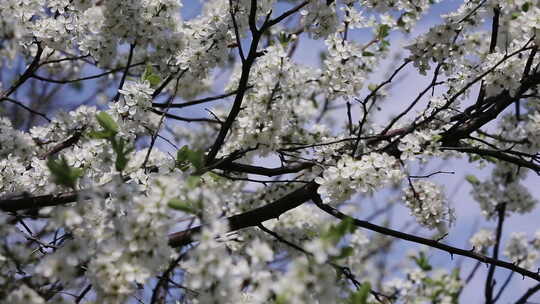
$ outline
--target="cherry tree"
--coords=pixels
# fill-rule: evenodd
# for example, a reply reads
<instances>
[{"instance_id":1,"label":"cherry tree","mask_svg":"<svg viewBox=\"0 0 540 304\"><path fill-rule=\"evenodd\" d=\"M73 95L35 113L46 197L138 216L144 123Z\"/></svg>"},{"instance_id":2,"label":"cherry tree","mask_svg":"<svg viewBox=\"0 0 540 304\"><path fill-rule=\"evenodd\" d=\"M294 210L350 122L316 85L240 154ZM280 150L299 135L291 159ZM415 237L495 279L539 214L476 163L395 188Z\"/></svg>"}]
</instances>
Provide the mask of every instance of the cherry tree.
<instances>
[{"instance_id":1,"label":"cherry tree","mask_svg":"<svg viewBox=\"0 0 540 304\"><path fill-rule=\"evenodd\" d=\"M469 287L488 304L503 298L525 304L540 292L540 232L518 230L507 224L510 218L535 211L537 200L530 191L540 173L540 68L540 5L534 0L467 0L441 16L433 26L421 26L437 0L208 0L196 11L193 1L157 0L1 0L0 5L0 303L460 303ZM480 225L466 228L445 181L456 176L471 189L466 202ZM413 99L393 89L397 84L415 91ZM319 63L306 63L305 56L321 50ZM393 209L400 209L401 223L392 219ZM478 177L460 165L468 162ZM469 230L461 243L452 240Z\"/></svg>"}]
</instances>

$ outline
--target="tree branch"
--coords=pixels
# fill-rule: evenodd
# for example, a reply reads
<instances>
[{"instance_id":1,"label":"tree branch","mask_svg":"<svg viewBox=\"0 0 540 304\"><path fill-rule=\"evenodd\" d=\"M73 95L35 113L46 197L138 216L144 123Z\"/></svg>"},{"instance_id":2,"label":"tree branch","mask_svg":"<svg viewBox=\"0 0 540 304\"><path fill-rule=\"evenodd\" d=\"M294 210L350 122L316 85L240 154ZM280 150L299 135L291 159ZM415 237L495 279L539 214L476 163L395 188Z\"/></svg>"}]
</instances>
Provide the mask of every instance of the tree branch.
<instances>
[{"instance_id":1,"label":"tree branch","mask_svg":"<svg viewBox=\"0 0 540 304\"><path fill-rule=\"evenodd\" d=\"M12 198L0 200L0 210L8 212L14 212L22 210L31 209L37 209L49 206L53 206L75 202L77 198L78 193L74 191L61 193L48 195L35 196L33 197L23 195L17 198Z\"/></svg>"},{"instance_id":2,"label":"tree branch","mask_svg":"<svg viewBox=\"0 0 540 304\"><path fill-rule=\"evenodd\" d=\"M493 253L492 257L496 260L498 259L499 249L502 233L502 231L505 215L506 204L504 203L501 205L497 206L498 216L498 223L496 233L496 241L493 248ZM485 286L485 290L486 304L494 303L493 298L493 290L496 283L493 278L495 271L495 264L491 264L488 273L486 280Z\"/></svg>"},{"instance_id":3,"label":"tree branch","mask_svg":"<svg viewBox=\"0 0 540 304\"><path fill-rule=\"evenodd\" d=\"M229 231L234 231L249 227L256 226L261 223L270 219L277 218L284 213L299 206L310 199L316 191L318 186L315 182L311 182L288 194L272 203L263 206L237 215L232 216L226 219L229 225ZM173 247L180 247L188 244L193 241L192 236L200 231L202 227L198 226L181 232L173 233L169 235L169 245Z\"/></svg>"},{"instance_id":4,"label":"tree branch","mask_svg":"<svg viewBox=\"0 0 540 304\"><path fill-rule=\"evenodd\" d=\"M540 274L528 270L520 267L512 263L503 261L482 255L470 250L466 250L444 244L436 240L433 240L409 234L373 224L369 222L356 219L351 217L328 205L324 204L318 194L315 194L313 198L314 203L322 210L335 217L342 220L347 218L351 218L354 225L386 235L412 242L425 245L434 248L453 254L467 257L489 264L498 266L521 274L522 276L531 278L537 281L540 281Z\"/></svg>"}]
</instances>

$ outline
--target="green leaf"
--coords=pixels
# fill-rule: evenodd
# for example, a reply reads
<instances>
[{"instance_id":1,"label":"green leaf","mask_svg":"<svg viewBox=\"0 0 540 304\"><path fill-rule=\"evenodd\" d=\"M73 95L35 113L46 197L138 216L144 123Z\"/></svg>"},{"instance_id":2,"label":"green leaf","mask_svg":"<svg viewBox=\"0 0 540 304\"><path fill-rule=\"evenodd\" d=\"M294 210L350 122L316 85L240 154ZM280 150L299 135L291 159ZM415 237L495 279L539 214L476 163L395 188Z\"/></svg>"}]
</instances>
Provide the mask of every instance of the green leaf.
<instances>
[{"instance_id":1,"label":"green leaf","mask_svg":"<svg viewBox=\"0 0 540 304\"><path fill-rule=\"evenodd\" d=\"M345 234L355 232L353 231L357 228L354 224L354 220L350 217L346 217L346 218L342 220L339 224L332 226L331 226L326 235L326 238L335 243L339 242L339 241Z\"/></svg>"},{"instance_id":2,"label":"green leaf","mask_svg":"<svg viewBox=\"0 0 540 304\"><path fill-rule=\"evenodd\" d=\"M349 246L344 246L346 247L341 248L340 254L332 258L334 260L338 260L346 258L350 256L354 253L354 248L353 248Z\"/></svg>"},{"instance_id":3,"label":"green leaf","mask_svg":"<svg viewBox=\"0 0 540 304\"><path fill-rule=\"evenodd\" d=\"M527 2L523 4L521 8L521 9L523 12L527 12L528 11L530 7L530 3L528 2Z\"/></svg>"},{"instance_id":4,"label":"green leaf","mask_svg":"<svg viewBox=\"0 0 540 304\"><path fill-rule=\"evenodd\" d=\"M114 133L108 132L110 131L101 130L99 131L90 131L88 134L89 137L93 139L109 139L113 137L114 137Z\"/></svg>"},{"instance_id":5,"label":"green leaf","mask_svg":"<svg viewBox=\"0 0 540 304\"><path fill-rule=\"evenodd\" d=\"M115 162L115 167L118 172L122 172L126 167L129 160L129 158L127 158L125 154L117 154L117 156Z\"/></svg>"},{"instance_id":6,"label":"green leaf","mask_svg":"<svg viewBox=\"0 0 540 304\"><path fill-rule=\"evenodd\" d=\"M105 112L100 112L96 114L96 119L103 130L91 131L88 134L90 138L97 139L112 139L118 132L118 125L110 115Z\"/></svg>"},{"instance_id":7,"label":"green leaf","mask_svg":"<svg viewBox=\"0 0 540 304\"><path fill-rule=\"evenodd\" d=\"M117 140L116 138L112 138L111 141L112 147L113 149L116 154L115 167L117 171L122 172L126 167L129 160L130 159L126 156L134 150L133 148L128 148L126 144L127 142L123 139L121 138Z\"/></svg>"},{"instance_id":8,"label":"green leaf","mask_svg":"<svg viewBox=\"0 0 540 304\"><path fill-rule=\"evenodd\" d=\"M443 138L443 137L444 136L440 135L436 134L438 135L433 135L432 138L433 141L436 142L437 142Z\"/></svg>"},{"instance_id":9,"label":"green leaf","mask_svg":"<svg viewBox=\"0 0 540 304\"><path fill-rule=\"evenodd\" d=\"M277 295L275 300L274 303L275 304L288 304L289 302L287 301L287 297L284 295Z\"/></svg>"},{"instance_id":10,"label":"green leaf","mask_svg":"<svg viewBox=\"0 0 540 304\"><path fill-rule=\"evenodd\" d=\"M424 252L421 251L418 257L412 257L412 258L416 263L418 267L425 271L429 271L432 270L432 267L429 262L427 257Z\"/></svg>"},{"instance_id":11,"label":"green leaf","mask_svg":"<svg viewBox=\"0 0 540 304\"><path fill-rule=\"evenodd\" d=\"M224 180L224 178L212 172L209 171L203 174L203 176L205 176L209 178L215 182L219 182L223 180Z\"/></svg>"},{"instance_id":12,"label":"green leaf","mask_svg":"<svg viewBox=\"0 0 540 304\"><path fill-rule=\"evenodd\" d=\"M192 214L196 214L197 212L195 208L193 208L193 204L179 199L175 198L168 201L168 205L170 208Z\"/></svg>"},{"instance_id":13,"label":"green leaf","mask_svg":"<svg viewBox=\"0 0 540 304\"><path fill-rule=\"evenodd\" d=\"M145 69L141 77L143 81L148 81L152 87L158 86L161 82L162 81L161 77L157 74L153 72L153 69L151 65L149 64L148 64Z\"/></svg>"},{"instance_id":14,"label":"green leaf","mask_svg":"<svg viewBox=\"0 0 540 304\"><path fill-rule=\"evenodd\" d=\"M480 182L476 176L472 175L468 175L464 178L471 184L474 185L478 185Z\"/></svg>"},{"instance_id":15,"label":"green leaf","mask_svg":"<svg viewBox=\"0 0 540 304\"><path fill-rule=\"evenodd\" d=\"M384 51L388 49L390 45L390 42L387 40L382 40L379 45L379 49L380 51Z\"/></svg>"},{"instance_id":16,"label":"green leaf","mask_svg":"<svg viewBox=\"0 0 540 304\"><path fill-rule=\"evenodd\" d=\"M363 51L365 52L362 52L362 56L369 57L375 56L375 54L371 52L367 51Z\"/></svg>"},{"instance_id":17,"label":"green leaf","mask_svg":"<svg viewBox=\"0 0 540 304\"><path fill-rule=\"evenodd\" d=\"M96 113L96 118L101 127L106 131L111 133L115 136L118 132L118 125L111 116L107 113L102 111L97 114Z\"/></svg>"},{"instance_id":18,"label":"green leaf","mask_svg":"<svg viewBox=\"0 0 540 304\"><path fill-rule=\"evenodd\" d=\"M189 189L194 189L199 186L199 185L201 181L201 176L193 175L186 178L186 184Z\"/></svg>"},{"instance_id":19,"label":"green leaf","mask_svg":"<svg viewBox=\"0 0 540 304\"><path fill-rule=\"evenodd\" d=\"M349 303L352 304L367 304L367 300L370 292L371 290L371 284L368 282L364 282L366 283L363 283L359 290L352 294L351 295L349 299Z\"/></svg>"},{"instance_id":20,"label":"green leaf","mask_svg":"<svg viewBox=\"0 0 540 304\"><path fill-rule=\"evenodd\" d=\"M83 169L79 168L74 168L68 165L67 161L63 156L59 160L55 160L51 158L47 161L47 165L53 177L53 179L56 184L66 186L75 189L77 179L83 175Z\"/></svg>"},{"instance_id":21,"label":"green leaf","mask_svg":"<svg viewBox=\"0 0 540 304\"><path fill-rule=\"evenodd\" d=\"M187 159L188 160L189 147L186 145L185 145L177 151L176 162L176 167L182 170L183 171L187 170L189 167Z\"/></svg>"},{"instance_id":22,"label":"green leaf","mask_svg":"<svg viewBox=\"0 0 540 304\"><path fill-rule=\"evenodd\" d=\"M204 165L204 152L201 150L195 150L188 154L188 159L193 166L198 170L202 168Z\"/></svg>"},{"instance_id":23,"label":"green leaf","mask_svg":"<svg viewBox=\"0 0 540 304\"><path fill-rule=\"evenodd\" d=\"M191 150L188 146L184 145L182 148L177 151L176 166L184 171L188 168L188 163L190 164L197 170L201 169L204 165L204 151L200 150Z\"/></svg>"},{"instance_id":24,"label":"green leaf","mask_svg":"<svg viewBox=\"0 0 540 304\"><path fill-rule=\"evenodd\" d=\"M381 24L383 25L379 25L379 26L377 29L377 37L380 39L382 39L388 36L389 35L390 27L390 26L386 24Z\"/></svg>"},{"instance_id":25,"label":"green leaf","mask_svg":"<svg viewBox=\"0 0 540 304\"><path fill-rule=\"evenodd\" d=\"M280 32L278 38L279 41L282 46L285 46L290 42L292 35L285 32Z\"/></svg>"}]
</instances>

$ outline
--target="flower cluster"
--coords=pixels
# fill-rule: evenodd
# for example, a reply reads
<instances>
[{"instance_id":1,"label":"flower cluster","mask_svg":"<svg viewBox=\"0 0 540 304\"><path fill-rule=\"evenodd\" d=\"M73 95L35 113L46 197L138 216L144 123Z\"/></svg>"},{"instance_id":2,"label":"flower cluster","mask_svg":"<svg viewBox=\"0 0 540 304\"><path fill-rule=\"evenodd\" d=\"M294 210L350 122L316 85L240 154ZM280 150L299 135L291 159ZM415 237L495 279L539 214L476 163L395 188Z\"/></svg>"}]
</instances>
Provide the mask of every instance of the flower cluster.
<instances>
[{"instance_id":1,"label":"flower cluster","mask_svg":"<svg viewBox=\"0 0 540 304\"><path fill-rule=\"evenodd\" d=\"M242 284L249 278L256 279L263 284L251 293L252 296L262 299L266 298L269 292L268 285L263 283L271 279L270 273L262 267L266 262L270 262L273 258L273 253L266 243L260 242L255 240L252 244L246 251L249 259L241 257L234 259L227 252L227 248L218 238L221 231L226 230L222 222L214 221L211 227L204 228L199 238L200 243L195 249L190 252L189 260L184 265L187 272L186 282L188 287L195 290L199 293L196 298L196 303L240 303L243 297L242 290ZM254 277L250 269L258 269Z\"/></svg>"},{"instance_id":2,"label":"flower cluster","mask_svg":"<svg viewBox=\"0 0 540 304\"><path fill-rule=\"evenodd\" d=\"M10 120L5 117L0 117L0 142L2 143L0 146L0 158L4 159L10 155L20 157L26 159L32 156L34 149L34 144L30 136L26 133L14 129L12 125Z\"/></svg>"},{"instance_id":3,"label":"flower cluster","mask_svg":"<svg viewBox=\"0 0 540 304\"><path fill-rule=\"evenodd\" d=\"M415 216L418 223L431 229L438 228L442 228L441 225L445 223L452 224L454 221L454 210L448 206L448 203L440 186L430 181L421 180L412 182L410 186L404 190L404 199L407 207L410 209L411 214Z\"/></svg>"},{"instance_id":4,"label":"flower cluster","mask_svg":"<svg viewBox=\"0 0 540 304\"><path fill-rule=\"evenodd\" d=\"M9 295L6 300L10 303L17 304L42 304L46 303L45 299L40 296L37 292L27 286L27 285L23 284L17 289L13 291Z\"/></svg>"},{"instance_id":5,"label":"flower cluster","mask_svg":"<svg viewBox=\"0 0 540 304\"><path fill-rule=\"evenodd\" d=\"M485 66L484 70L488 70L495 66L500 62L504 62L498 65L496 69L495 69L485 77L486 87L486 96L494 96L504 91L508 91L514 97L521 85L520 79L523 73L523 61L516 57L509 58L503 61L504 55L499 52L493 54L489 54L484 61Z\"/></svg>"},{"instance_id":6,"label":"flower cluster","mask_svg":"<svg viewBox=\"0 0 540 304\"><path fill-rule=\"evenodd\" d=\"M336 11L336 5L335 1L329 5L323 1L310 1L309 3L300 13L302 17L301 21L306 30L314 34L314 38L326 37L337 30L339 20Z\"/></svg>"},{"instance_id":7,"label":"flower cluster","mask_svg":"<svg viewBox=\"0 0 540 304\"><path fill-rule=\"evenodd\" d=\"M229 52L229 45L235 43L233 24L229 10L229 3L226 1L207 1L202 9L206 12L198 18L186 22L183 28L183 34L185 37L185 47L176 51L176 56L174 62L175 66L181 70L186 71L183 75L178 91L181 96L188 96L193 92L192 83L200 83L200 79L206 79L210 71L217 66L226 64ZM247 13L237 13L237 23L242 33L247 26ZM245 4L239 7L246 7Z\"/></svg>"},{"instance_id":8,"label":"flower cluster","mask_svg":"<svg viewBox=\"0 0 540 304\"><path fill-rule=\"evenodd\" d=\"M337 281L336 275L329 264L319 264L313 262L305 256L300 256L292 261L287 272L280 277L273 285L273 290L282 303L313 303L318 300L321 303L331 303L339 298L345 284L344 280ZM296 282L293 284L290 282Z\"/></svg>"},{"instance_id":9,"label":"flower cluster","mask_svg":"<svg viewBox=\"0 0 540 304\"><path fill-rule=\"evenodd\" d=\"M224 153L231 152L246 147L251 147L259 144L263 145L261 151L271 151L281 146L284 140L293 141L300 140L298 134L303 128L305 123L315 116L316 110L312 102L309 98L315 91L314 80L318 78L318 73L313 69L293 63L287 55L286 50L282 44L277 44L267 48L264 56L260 58L250 74L250 84L254 87L246 92L245 101L245 107L238 117L238 127L233 130L236 139L233 144L225 148ZM236 87L239 75L237 74L229 86L229 90Z\"/></svg>"},{"instance_id":10,"label":"flower cluster","mask_svg":"<svg viewBox=\"0 0 540 304\"><path fill-rule=\"evenodd\" d=\"M366 47L353 41L345 41L337 34L329 36L325 41L328 48L328 54L324 61L323 80L324 86L328 87L328 94L333 97L340 96L355 96L364 85L367 75L373 71L372 68L385 53L383 50L375 50L375 46L373 46L374 50L364 48Z\"/></svg>"},{"instance_id":11,"label":"flower cluster","mask_svg":"<svg viewBox=\"0 0 540 304\"><path fill-rule=\"evenodd\" d=\"M519 170L514 166L503 163L498 163L492 173L492 179L482 182L474 180L471 184L472 188L471 193L475 200L479 203L483 213L488 218L493 218L497 213L497 207L502 204L506 205L505 209L509 214L510 212L525 213L530 212L537 203L537 200L529 192L526 187L521 184L520 180L526 176L526 172Z\"/></svg>"},{"instance_id":12,"label":"flower cluster","mask_svg":"<svg viewBox=\"0 0 540 304\"><path fill-rule=\"evenodd\" d=\"M399 15L397 23L399 27L408 32L410 31L412 27L429 8L433 4L438 1L422 0L415 1L401 0L365 0L362 4L379 12L390 13L388 12L397 11Z\"/></svg>"},{"instance_id":13,"label":"flower cluster","mask_svg":"<svg viewBox=\"0 0 540 304\"><path fill-rule=\"evenodd\" d=\"M470 242L474 249L478 251L483 251L492 246L495 244L495 236L492 230L482 229L481 229L471 237Z\"/></svg>"},{"instance_id":14,"label":"flower cluster","mask_svg":"<svg viewBox=\"0 0 540 304\"><path fill-rule=\"evenodd\" d=\"M68 240L66 246L42 259L36 269L36 273L46 278L67 281L76 278L78 270L82 263L87 263L87 275L96 290L100 303L118 303L124 301L135 289L137 284L143 284L152 276L165 266L174 253L162 236L166 234L171 223L171 210L168 206L168 202L179 195L178 188L172 186L171 178L161 177L152 181L152 185L146 195L139 193L137 185L123 183L121 179L116 178L100 189L83 193L81 199L92 200L87 204L82 204L76 208L58 207L47 212L54 215L54 226L65 227L73 234L73 240Z\"/></svg>"},{"instance_id":15,"label":"flower cluster","mask_svg":"<svg viewBox=\"0 0 540 304\"><path fill-rule=\"evenodd\" d=\"M430 62L442 63L449 58L455 58L454 52L463 52L453 42L459 30L459 26L451 23L444 25L439 25L430 29L428 33L418 38L415 43L406 47L411 53L409 59L413 60L414 64L419 70L421 73L426 74L426 71L431 68Z\"/></svg>"},{"instance_id":16,"label":"flower cluster","mask_svg":"<svg viewBox=\"0 0 540 304\"><path fill-rule=\"evenodd\" d=\"M126 81L122 89L118 91L124 96L119 101L111 105L112 112L124 119L124 126L125 130L137 130L136 133L148 133L145 127L152 130L156 128L159 120L159 116L150 111L152 104L152 96L153 90L150 86L149 82L145 81L133 82L135 81ZM125 133L133 132L134 131L129 131Z\"/></svg>"},{"instance_id":17,"label":"flower cluster","mask_svg":"<svg viewBox=\"0 0 540 304\"><path fill-rule=\"evenodd\" d=\"M371 192L387 184L399 182L404 176L399 164L395 158L384 153L373 153L375 152L363 156L358 160L345 156L338 161L336 165L325 170L322 177L318 177L314 180L321 186L317 190L325 203L337 204L350 198L352 194L359 192Z\"/></svg>"},{"instance_id":18,"label":"flower cluster","mask_svg":"<svg viewBox=\"0 0 540 304\"><path fill-rule=\"evenodd\" d=\"M386 283L384 287L387 293L394 295L408 303L424 303L432 301L438 303L457 303L458 296L463 284L459 277L458 273L454 272L450 274L443 270L437 270L430 273L428 271L418 268L407 270L407 279L395 279Z\"/></svg>"},{"instance_id":19,"label":"flower cluster","mask_svg":"<svg viewBox=\"0 0 540 304\"><path fill-rule=\"evenodd\" d=\"M539 252L533 248L530 248L529 243L526 237L525 233L517 232L519 233L512 233L509 240L508 240L504 250L504 254L511 259L513 263L522 267L527 268L531 268L540 257Z\"/></svg>"},{"instance_id":20,"label":"flower cluster","mask_svg":"<svg viewBox=\"0 0 540 304\"><path fill-rule=\"evenodd\" d=\"M398 144L398 148L401 153L400 157L402 161L403 160L413 160L423 155L435 155L439 152L437 148L439 144L437 143L438 135L438 131L428 129L424 129L415 131L406 135L400 140Z\"/></svg>"}]
</instances>

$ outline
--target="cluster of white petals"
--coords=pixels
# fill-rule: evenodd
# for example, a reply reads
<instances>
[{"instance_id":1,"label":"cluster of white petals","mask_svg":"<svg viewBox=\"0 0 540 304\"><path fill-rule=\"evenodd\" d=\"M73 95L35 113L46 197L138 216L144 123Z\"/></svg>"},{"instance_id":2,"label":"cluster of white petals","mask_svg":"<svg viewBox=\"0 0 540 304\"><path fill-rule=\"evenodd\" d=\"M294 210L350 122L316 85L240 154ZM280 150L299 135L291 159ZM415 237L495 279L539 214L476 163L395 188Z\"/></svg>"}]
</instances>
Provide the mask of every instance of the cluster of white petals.
<instances>
[{"instance_id":1,"label":"cluster of white petals","mask_svg":"<svg viewBox=\"0 0 540 304\"><path fill-rule=\"evenodd\" d=\"M535 249L530 247L527 239L525 233L520 232L516 232L511 234L510 239L508 240L504 249L504 254L511 259L512 262L523 267L528 268L532 267L537 261L540 257L540 253Z\"/></svg>"},{"instance_id":2,"label":"cluster of white petals","mask_svg":"<svg viewBox=\"0 0 540 304\"><path fill-rule=\"evenodd\" d=\"M131 130L127 132L136 132L141 133L148 132L145 128L150 128L152 131L157 125L159 120L159 116L151 111L152 102L152 98L151 96L154 90L150 87L150 83L146 81L127 81L119 92L122 96L119 101L111 105L112 112L122 118L124 122L124 130Z\"/></svg>"},{"instance_id":3,"label":"cluster of white petals","mask_svg":"<svg viewBox=\"0 0 540 304\"><path fill-rule=\"evenodd\" d=\"M276 44L267 48L265 54L258 60L250 74L250 88L246 93L245 99L246 107L239 116L237 122L238 128L234 129L234 134L237 139L233 144L224 149L225 154L245 147L252 147L258 144L262 146L262 150L274 150L282 145L285 140L294 142L300 140L298 133L303 131L305 123L314 117L317 112L309 97L318 91L315 82L320 75L316 70L293 63L287 55L286 50L282 44ZM232 78L233 82L229 86L229 90L236 88L239 74Z\"/></svg>"},{"instance_id":4,"label":"cluster of white petals","mask_svg":"<svg viewBox=\"0 0 540 304\"><path fill-rule=\"evenodd\" d=\"M409 303L419 304L434 301L438 303L456 303L459 292L463 284L459 277L454 274L450 274L444 270L436 270L431 274L419 268L415 268L406 270L407 279L394 279L386 283L384 287L386 292L390 294L396 294L401 299Z\"/></svg>"},{"instance_id":5,"label":"cluster of white petals","mask_svg":"<svg viewBox=\"0 0 540 304\"><path fill-rule=\"evenodd\" d=\"M496 241L495 238L494 232L491 230L485 229L481 229L472 236L469 241L475 250L480 251L484 250L494 245Z\"/></svg>"},{"instance_id":6,"label":"cluster of white petals","mask_svg":"<svg viewBox=\"0 0 540 304\"><path fill-rule=\"evenodd\" d=\"M324 171L322 177L317 177L314 181L320 185L317 191L321 196L324 203L338 204L348 199L355 193L370 193L388 184L400 182L404 175L397 160L393 157L384 153L375 153L373 152L363 156L358 160L348 156L344 156L338 161L336 165L328 168Z\"/></svg>"},{"instance_id":7,"label":"cluster of white petals","mask_svg":"<svg viewBox=\"0 0 540 304\"><path fill-rule=\"evenodd\" d=\"M493 170L491 180L487 180L482 182L478 181L471 184L473 189L471 193L480 206L484 215L488 218L494 217L497 213L497 207L505 203L505 208L506 212L526 213L531 211L537 203L537 199L531 195L527 188L520 181L526 176L526 172L519 170L514 166L511 166L501 163Z\"/></svg>"},{"instance_id":8,"label":"cluster of white petals","mask_svg":"<svg viewBox=\"0 0 540 304\"><path fill-rule=\"evenodd\" d=\"M410 186L404 190L404 200L406 205L410 210L411 214L415 216L417 222L426 227L432 229L437 228L441 228L445 223L452 224L455 219L454 210L448 204L443 191L440 186L432 182L425 180L413 181Z\"/></svg>"}]
</instances>

